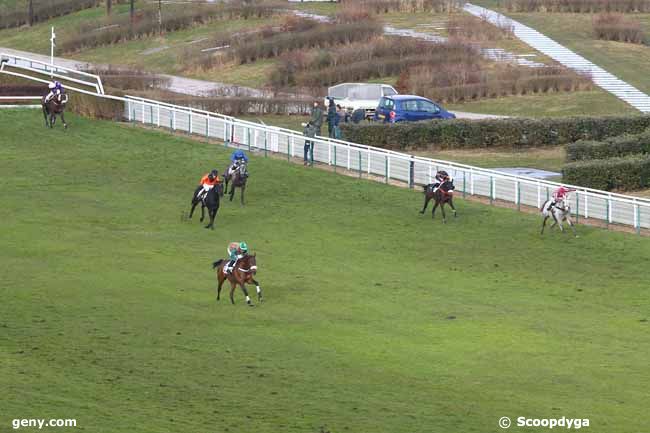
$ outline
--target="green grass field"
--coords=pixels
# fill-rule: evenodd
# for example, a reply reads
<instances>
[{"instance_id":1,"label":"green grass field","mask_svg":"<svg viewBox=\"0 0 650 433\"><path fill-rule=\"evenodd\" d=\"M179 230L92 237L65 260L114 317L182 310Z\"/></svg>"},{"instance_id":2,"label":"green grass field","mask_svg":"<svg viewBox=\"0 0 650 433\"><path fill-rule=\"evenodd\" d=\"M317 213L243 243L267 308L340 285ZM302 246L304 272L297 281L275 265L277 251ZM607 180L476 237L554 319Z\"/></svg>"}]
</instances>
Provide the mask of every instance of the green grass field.
<instances>
[{"instance_id":1,"label":"green grass field","mask_svg":"<svg viewBox=\"0 0 650 433\"><path fill-rule=\"evenodd\" d=\"M69 131L44 129L39 110L0 112L0 191L2 198L0 236L0 430L9 432L14 418L76 418L78 428L91 432L444 432L485 433L501 431L496 424L501 416L589 418L591 433L625 433L645 431L650 381L647 369L650 344L647 297L650 244L646 238L580 226L578 239L552 232L541 238L538 216L458 200L459 217L444 224L419 215L420 193L293 165L281 160L252 156L247 206L225 203L218 213L216 231L207 231L196 221L180 221L199 176L215 166L223 170L230 152L220 146L154 131L69 116ZM256 254L266 303L251 309L244 305L241 293L236 294L237 305L216 301L211 261L224 255L228 241L245 239ZM510 431L542 431L512 427Z\"/></svg>"}]
</instances>

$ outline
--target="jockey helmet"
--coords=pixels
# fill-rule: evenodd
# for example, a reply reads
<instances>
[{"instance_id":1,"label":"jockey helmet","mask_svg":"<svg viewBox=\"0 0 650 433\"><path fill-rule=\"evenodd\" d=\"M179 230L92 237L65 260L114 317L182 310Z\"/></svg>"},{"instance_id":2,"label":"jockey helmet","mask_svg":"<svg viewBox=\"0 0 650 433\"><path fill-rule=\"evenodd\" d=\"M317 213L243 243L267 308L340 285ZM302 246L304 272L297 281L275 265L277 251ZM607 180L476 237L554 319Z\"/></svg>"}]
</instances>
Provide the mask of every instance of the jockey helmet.
<instances>
[{"instance_id":1,"label":"jockey helmet","mask_svg":"<svg viewBox=\"0 0 650 433\"><path fill-rule=\"evenodd\" d=\"M57 85L53 82L51 82L48 84L48 88L50 89L54 89L56 86Z\"/></svg>"},{"instance_id":2,"label":"jockey helmet","mask_svg":"<svg viewBox=\"0 0 650 433\"><path fill-rule=\"evenodd\" d=\"M62 89L62 84L60 82L56 81L55 82L55 88L60 89Z\"/></svg>"},{"instance_id":3,"label":"jockey helmet","mask_svg":"<svg viewBox=\"0 0 650 433\"><path fill-rule=\"evenodd\" d=\"M211 169L210 175L213 176L213 177L218 175L218 171L217 169L213 169L212 171Z\"/></svg>"},{"instance_id":4,"label":"jockey helmet","mask_svg":"<svg viewBox=\"0 0 650 433\"><path fill-rule=\"evenodd\" d=\"M239 245L240 250L245 253L248 252L248 247L246 243L246 242L241 241Z\"/></svg>"}]
</instances>

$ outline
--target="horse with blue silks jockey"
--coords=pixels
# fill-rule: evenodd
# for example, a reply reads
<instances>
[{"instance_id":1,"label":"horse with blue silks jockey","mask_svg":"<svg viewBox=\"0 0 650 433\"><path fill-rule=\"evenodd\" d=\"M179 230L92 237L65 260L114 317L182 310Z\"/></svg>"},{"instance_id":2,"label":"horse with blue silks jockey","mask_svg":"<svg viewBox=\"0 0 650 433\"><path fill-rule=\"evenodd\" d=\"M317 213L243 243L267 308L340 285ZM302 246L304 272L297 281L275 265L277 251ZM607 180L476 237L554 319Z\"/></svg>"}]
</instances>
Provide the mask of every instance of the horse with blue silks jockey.
<instances>
[{"instance_id":1,"label":"horse with blue silks jockey","mask_svg":"<svg viewBox=\"0 0 650 433\"><path fill-rule=\"evenodd\" d=\"M237 149L231 155L231 163L225 171L224 174L224 182L225 184L224 193L228 195L228 186L230 182L230 201L232 201L235 193L235 188L239 187L241 190L241 204L244 205L244 196L247 180L249 176L248 169L247 170L248 158L243 150Z\"/></svg>"}]
</instances>

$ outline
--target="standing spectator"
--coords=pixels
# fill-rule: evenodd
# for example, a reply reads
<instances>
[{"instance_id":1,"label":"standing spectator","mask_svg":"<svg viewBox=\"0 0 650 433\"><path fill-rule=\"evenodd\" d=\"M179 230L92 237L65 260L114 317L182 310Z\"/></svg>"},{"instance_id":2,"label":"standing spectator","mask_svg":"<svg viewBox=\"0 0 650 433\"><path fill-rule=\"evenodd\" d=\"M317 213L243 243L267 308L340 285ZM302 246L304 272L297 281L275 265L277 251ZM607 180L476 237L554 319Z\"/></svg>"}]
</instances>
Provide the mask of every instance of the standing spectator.
<instances>
[{"instance_id":1,"label":"standing spectator","mask_svg":"<svg viewBox=\"0 0 650 433\"><path fill-rule=\"evenodd\" d=\"M305 166L309 165L313 165L313 151L314 141L306 139L304 143L304 164ZM303 133L306 137L312 138L316 135L314 126L310 123L303 124L304 128Z\"/></svg>"},{"instance_id":2,"label":"standing spectator","mask_svg":"<svg viewBox=\"0 0 650 433\"><path fill-rule=\"evenodd\" d=\"M349 114L347 110L348 109L344 109L339 105L337 103L336 108L337 106L337 112L339 116L339 123L344 122L342 123L347 123L349 120Z\"/></svg>"},{"instance_id":3,"label":"standing spectator","mask_svg":"<svg viewBox=\"0 0 650 433\"><path fill-rule=\"evenodd\" d=\"M335 116L334 123L334 138L337 139L341 139L342 133L341 135L341 130L339 125L340 123L343 119L339 110L336 110L334 116ZM339 108L340 110L340 105Z\"/></svg>"},{"instance_id":4,"label":"standing spectator","mask_svg":"<svg viewBox=\"0 0 650 433\"><path fill-rule=\"evenodd\" d=\"M327 116L328 132L328 136L331 138L335 137L335 128L337 123L338 123L336 119L337 115L336 106L333 98L328 98L328 109Z\"/></svg>"},{"instance_id":5,"label":"standing spectator","mask_svg":"<svg viewBox=\"0 0 650 433\"><path fill-rule=\"evenodd\" d=\"M315 130L315 135L321 135L321 131L323 120L323 111L320 105L320 101L315 101L313 105L313 109L311 115L310 123Z\"/></svg>"}]
</instances>

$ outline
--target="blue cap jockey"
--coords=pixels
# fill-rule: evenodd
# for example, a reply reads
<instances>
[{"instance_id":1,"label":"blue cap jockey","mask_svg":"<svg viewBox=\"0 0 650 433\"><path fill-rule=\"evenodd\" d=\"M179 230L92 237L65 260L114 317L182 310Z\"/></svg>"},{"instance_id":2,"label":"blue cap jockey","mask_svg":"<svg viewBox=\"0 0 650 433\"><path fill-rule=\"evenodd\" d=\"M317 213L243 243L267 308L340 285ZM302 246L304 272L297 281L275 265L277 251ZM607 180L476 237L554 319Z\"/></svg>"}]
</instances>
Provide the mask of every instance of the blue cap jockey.
<instances>
[{"instance_id":1,"label":"blue cap jockey","mask_svg":"<svg viewBox=\"0 0 650 433\"><path fill-rule=\"evenodd\" d=\"M235 163L235 162L239 160L243 160L248 163L248 158L244 152L244 151L238 149L234 151L231 155L231 162Z\"/></svg>"}]
</instances>

